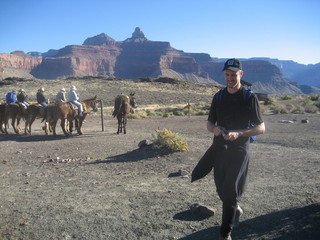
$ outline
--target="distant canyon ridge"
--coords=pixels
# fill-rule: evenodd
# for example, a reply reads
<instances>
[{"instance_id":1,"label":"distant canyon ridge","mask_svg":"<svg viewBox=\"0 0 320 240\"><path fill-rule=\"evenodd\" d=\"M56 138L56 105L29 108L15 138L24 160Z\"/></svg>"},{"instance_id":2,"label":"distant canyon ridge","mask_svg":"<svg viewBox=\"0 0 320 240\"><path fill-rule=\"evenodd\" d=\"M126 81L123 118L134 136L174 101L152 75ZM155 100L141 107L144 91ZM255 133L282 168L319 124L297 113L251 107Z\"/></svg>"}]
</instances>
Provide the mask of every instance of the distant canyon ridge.
<instances>
[{"instance_id":1,"label":"distant canyon ridge","mask_svg":"<svg viewBox=\"0 0 320 240\"><path fill-rule=\"evenodd\" d=\"M106 76L124 79L168 77L181 80L225 85L222 70L225 59L212 58L208 53L189 53L173 48L169 42L148 40L138 26L130 37L123 41L116 41L104 33L86 39L82 45L70 45L58 50L50 50L44 53L16 51L9 54L0 54L0 79L11 77L48 79L63 79L69 77L100 76ZM320 94L320 64L310 65L305 65L290 61L284 61L266 58L253 58L251 59L241 59L245 73L244 80L253 84L252 89L257 92L279 95L287 94L291 95L300 94Z\"/></svg>"}]
</instances>

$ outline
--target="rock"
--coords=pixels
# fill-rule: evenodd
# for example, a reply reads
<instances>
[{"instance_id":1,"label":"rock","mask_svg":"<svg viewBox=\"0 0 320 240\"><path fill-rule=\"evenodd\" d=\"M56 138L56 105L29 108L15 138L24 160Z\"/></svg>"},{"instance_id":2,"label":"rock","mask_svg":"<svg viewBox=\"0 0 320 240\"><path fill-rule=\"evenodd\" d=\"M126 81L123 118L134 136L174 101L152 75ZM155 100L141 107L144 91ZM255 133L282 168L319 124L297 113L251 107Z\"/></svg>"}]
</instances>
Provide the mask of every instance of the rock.
<instances>
[{"instance_id":1,"label":"rock","mask_svg":"<svg viewBox=\"0 0 320 240\"><path fill-rule=\"evenodd\" d=\"M280 120L277 122L282 123L294 123L294 121L290 120Z\"/></svg>"},{"instance_id":2,"label":"rock","mask_svg":"<svg viewBox=\"0 0 320 240\"><path fill-rule=\"evenodd\" d=\"M301 123L309 123L309 120L307 119L303 119L305 120L301 120Z\"/></svg>"},{"instance_id":3,"label":"rock","mask_svg":"<svg viewBox=\"0 0 320 240\"><path fill-rule=\"evenodd\" d=\"M145 140L140 141L138 145L140 149L141 148L143 147L150 146L152 144L149 140L145 139Z\"/></svg>"},{"instance_id":4,"label":"rock","mask_svg":"<svg viewBox=\"0 0 320 240\"><path fill-rule=\"evenodd\" d=\"M190 173L186 170L182 169L181 168L178 172L179 175L182 176L188 175Z\"/></svg>"},{"instance_id":5,"label":"rock","mask_svg":"<svg viewBox=\"0 0 320 240\"><path fill-rule=\"evenodd\" d=\"M132 34L132 38L145 38L145 35L144 34L139 27L136 27L134 32Z\"/></svg>"},{"instance_id":6,"label":"rock","mask_svg":"<svg viewBox=\"0 0 320 240\"><path fill-rule=\"evenodd\" d=\"M212 216L214 215L216 210L212 208L208 207L207 206L196 203L195 203L190 206L190 210L192 214L196 214L203 215Z\"/></svg>"}]
</instances>

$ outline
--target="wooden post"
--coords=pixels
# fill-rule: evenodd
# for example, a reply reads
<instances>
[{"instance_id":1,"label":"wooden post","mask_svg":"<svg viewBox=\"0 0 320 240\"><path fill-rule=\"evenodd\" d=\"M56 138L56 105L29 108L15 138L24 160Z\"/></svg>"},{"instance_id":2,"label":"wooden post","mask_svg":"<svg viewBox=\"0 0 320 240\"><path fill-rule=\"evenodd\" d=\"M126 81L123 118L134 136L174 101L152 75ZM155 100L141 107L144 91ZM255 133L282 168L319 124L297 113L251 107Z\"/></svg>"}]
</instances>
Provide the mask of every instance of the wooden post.
<instances>
[{"instance_id":1,"label":"wooden post","mask_svg":"<svg viewBox=\"0 0 320 240\"><path fill-rule=\"evenodd\" d=\"M99 100L100 104L101 116L102 132L104 132L104 128L103 115L103 101L101 100Z\"/></svg>"}]
</instances>

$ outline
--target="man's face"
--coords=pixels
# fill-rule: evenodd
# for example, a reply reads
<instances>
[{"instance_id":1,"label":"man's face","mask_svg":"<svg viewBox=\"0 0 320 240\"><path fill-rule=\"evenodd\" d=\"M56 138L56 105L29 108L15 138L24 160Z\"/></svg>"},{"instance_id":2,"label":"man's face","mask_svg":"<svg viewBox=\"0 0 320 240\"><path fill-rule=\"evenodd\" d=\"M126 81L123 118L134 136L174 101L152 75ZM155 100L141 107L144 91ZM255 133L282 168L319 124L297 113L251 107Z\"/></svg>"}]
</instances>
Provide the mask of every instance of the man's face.
<instances>
[{"instance_id":1,"label":"man's face","mask_svg":"<svg viewBox=\"0 0 320 240\"><path fill-rule=\"evenodd\" d=\"M240 86L240 81L244 71L240 70L236 72L229 70L225 70L224 73L226 83L228 88L239 88Z\"/></svg>"}]
</instances>

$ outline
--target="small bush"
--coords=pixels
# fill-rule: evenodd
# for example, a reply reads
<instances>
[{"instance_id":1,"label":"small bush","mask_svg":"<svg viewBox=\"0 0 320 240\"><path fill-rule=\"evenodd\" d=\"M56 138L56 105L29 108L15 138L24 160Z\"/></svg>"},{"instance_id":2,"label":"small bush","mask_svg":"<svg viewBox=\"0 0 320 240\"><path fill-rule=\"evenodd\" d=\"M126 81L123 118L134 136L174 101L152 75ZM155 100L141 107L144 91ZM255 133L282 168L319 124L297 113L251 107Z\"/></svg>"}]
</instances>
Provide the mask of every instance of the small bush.
<instances>
[{"instance_id":1,"label":"small bush","mask_svg":"<svg viewBox=\"0 0 320 240\"><path fill-rule=\"evenodd\" d=\"M320 99L320 95L311 95L310 98L311 101L319 101Z\"/></svg>"},{"instance_id":2,"label":"small bush","mask_svg":"<svg viewBox=\"0 0 320 240\"><path fill-rule=\"evenodd\" d=\"M285 95L281 97L281 100L291 100L292 98L292 96L286 95Z\"/></svg>"},{"instance_id":3,"label":"small bush","mask_svg":"<svg viewBox=\"0 0 320 240\"><path fill-rule=\"evenodd\" d=\"M272 105L274 103L274 99L270 97L266 97L268 98L264 101L264 105Z\"/></svg>"},{"instance_id":4,"label":"small bush","mask_svg":"<svg viewBox=\"0 0 320 240\"><path fill-rule=\"evenodd\" d=\"M318 109L318 107L312 104L307 104L305 107L305 112L310 113L317 113Z\"/></svg>"},{"instance_id":5,"label":"small bush","mask_svg":"<svg viewBox=\"0 0 320 240\"><path fill-rule=\"evenodd\" d=\"M165 118L173 117L174 116L172 112L166 112L161 116Z\"/></svg>"},{"instance_id":6,"label":"small bush","mask_svg":"<svg viewBox=\"0 0 320 240\"><path fill-rule=\"evenodd\" d=\"M314 104L320 111L320 101L319 101Z\"/></svg>"},{"instance_id":7,"label":"small bush","mask_svg":"<svg viewBox=\"0 0 320 240\"><path fill-rule=\"evenodd\" d=\"M302 106L297 105L292 111L292 113L297 114L303 114L305 111L304 107Z\"/></svg>"},{"instance_id":8,"label":"small bush","mask_svg":"<svg viewBox=\"0 0 320 240\"><path fill-rule=\"evenodd\" d=\"M209 110L201 110L197 112L196 115L202 116L203 115L208 115L209 114Z\"/></svg>"},{"instance_id":9,"label":"small bush","mask_svg":"<svg viewBox=\"0 0 320 240\"><path fill-rule=\"evenodd\" d=\"M162 130L156 130L156 134L154 136L153 134L154 140L153 142L158 145L163 146L169 149L174 152L177 151L188 151L188 145L185 141L184 143L182 136L179 134L171 131L171 130L165 128Z\"/></svg>"},{"instance_id":10,"label":"small bush","mask_svg":"<svg viewBox=\"0 0 320 240\"><path fill-rule=\"evenodd\" d=\"M292 112L292 110L293 110L295 106L292 104L288 104L287 103L286 108L288 112Z\"/></svg>"},{"instance_id":11,"label":"small bush","mask_svg":"<svg viewBox=\"0 0 320 240\"><path fill-rule=\"evenodd\" d=\"M173 115L178 116L183 116L186 114L182 111L184 110L176 109L173 111Z\"/></svg>"},{"instance_id":12,"label":"small bush","mask_svg":"<svg viewBox=\"0 0 320 240\"><path fill-rule=\"evenodd\" d=\"M145 118L149 115L147 115L147 112L143 111L135 111L137 112L128 114L128 118L131 119L140 119Z\"/></svg>"}]
</instances>

